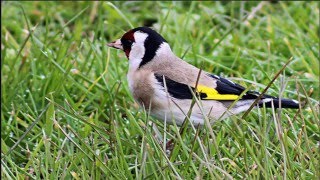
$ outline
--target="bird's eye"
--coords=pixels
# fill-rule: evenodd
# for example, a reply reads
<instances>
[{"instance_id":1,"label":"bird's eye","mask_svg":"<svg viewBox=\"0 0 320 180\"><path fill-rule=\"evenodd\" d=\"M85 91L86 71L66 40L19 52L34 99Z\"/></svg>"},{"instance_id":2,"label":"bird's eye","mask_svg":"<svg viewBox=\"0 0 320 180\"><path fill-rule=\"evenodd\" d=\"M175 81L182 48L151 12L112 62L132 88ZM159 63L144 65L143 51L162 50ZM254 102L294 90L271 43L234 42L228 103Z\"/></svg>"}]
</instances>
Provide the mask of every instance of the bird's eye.
<instances>
[{"instance_id":1,"label":"bird's eye","mask_svg":"<svg viewBox=\"0 0 320 180\"><path fill-rule=\"evenodd\" d=\"M127 48L130 48L132 46L133 42L134 41L126 39L122 41L123 46Z\"/></svg>"}]
</instances>

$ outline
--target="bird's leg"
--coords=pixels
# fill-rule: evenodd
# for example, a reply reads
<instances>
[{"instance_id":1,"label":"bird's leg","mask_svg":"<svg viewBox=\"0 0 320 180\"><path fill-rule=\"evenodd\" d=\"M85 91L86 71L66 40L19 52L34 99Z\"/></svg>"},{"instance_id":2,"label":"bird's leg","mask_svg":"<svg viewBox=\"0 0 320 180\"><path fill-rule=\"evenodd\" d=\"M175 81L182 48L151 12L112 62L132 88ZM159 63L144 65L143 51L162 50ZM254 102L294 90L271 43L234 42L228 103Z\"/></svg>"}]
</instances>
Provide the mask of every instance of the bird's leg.
<instances>
[{"instance_id":1,"label":"bird's leg","mask_svg":"<svg viewBox=\"0 0 320 180\"><path fill-rule=\"evenodd\" d=\"M173 150L174 146L174 139L170 139L166 144L166 151L167 151L171 152Z\"/></svg>"}]
</instances>

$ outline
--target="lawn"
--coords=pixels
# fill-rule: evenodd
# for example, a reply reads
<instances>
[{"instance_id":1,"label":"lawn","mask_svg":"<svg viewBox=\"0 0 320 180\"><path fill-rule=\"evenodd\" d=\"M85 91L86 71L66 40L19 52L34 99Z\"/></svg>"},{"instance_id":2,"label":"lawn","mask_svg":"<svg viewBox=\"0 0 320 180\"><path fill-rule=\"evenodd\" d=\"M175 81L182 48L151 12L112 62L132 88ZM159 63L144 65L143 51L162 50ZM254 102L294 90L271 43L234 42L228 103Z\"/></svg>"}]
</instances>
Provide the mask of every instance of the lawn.
<instances>
[{"instance_id":1,"label":"lawn","mask_svg":"<svg viewBox=\"0 0 320 180\"><path fill-rule=\"evenodd\" d=\"M1 178L6 179L266 179L319 179L320 173L319 71L319 2L137 2L6 2L1 3ZM107 43L118 38L129 29L139 26L151 26L165 37L175 54L190 63L207 71L230 79L250 89L262 92L275 77L274 83L268 88L267 93L276 96L295 99L307 103L298 110L286 109L254 109L245 117L241 114L215 123L211 126L196 127L188 125L181 128L174 125L164 124L151 116L137 105L130 94L126 78L128 62L123 52L107 47ZM166 144L171 138L175 145L172 151L166 150ZM281 75L275 76L288 63Z\"/></svg>"}]
</instances>

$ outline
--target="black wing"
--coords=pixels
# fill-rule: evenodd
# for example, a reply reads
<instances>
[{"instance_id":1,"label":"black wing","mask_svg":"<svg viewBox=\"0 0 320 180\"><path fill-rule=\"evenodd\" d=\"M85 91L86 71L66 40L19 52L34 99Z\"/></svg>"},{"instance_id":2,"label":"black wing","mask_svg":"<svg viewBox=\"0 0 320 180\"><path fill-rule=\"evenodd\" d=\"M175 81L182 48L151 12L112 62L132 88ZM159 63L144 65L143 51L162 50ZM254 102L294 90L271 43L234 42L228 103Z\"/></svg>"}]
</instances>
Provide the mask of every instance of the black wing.
<instances>
[{"instance_id":1,"label":"black wing","mask_svg":"<svg viewBox=\"0 0 320 180\"><path fill-rule=\"evenodd\" d=\"M154 74L157 81L164 87L164 80L166 84L166 88L169 94L173 97L179 99L192 99L193 97L193 95L191 91L194 91L194 87L189 87L188 85L174 81L167 77L159 74ZM205 93L200 93L200 97L201 99L207 97Z\"/></svg>"},{"instance_id":2,"label":"black wing","mask_svg":"<svg viewBox=\"0 0 320 180\"><path fill-rule=\"evenodd\" d=\"M191 91L193 91L196 89L193 87L189 87L188 85L181 83L175 81L165 76L159 74L155 74L155 77L157 81L161 84L161 86L165 87L164 83L164 79L165 77L166 86L168 93L173 97L179 99L192 99L193 95ZM215 75L208 74L208 75L216 80L216 82L217 86L215 90L221 95L237 95L237 96L241 95L243 91L245 91L244 87L229 80ZM243 99L255 99L260 95L258 92L252 91L248 91L240 98ZM198 92L198 96L199 95L201 99L205 100L216 100L211 98L210 99L211 96L208 97L207 92ZM265 95L261 98L274 98L274 97L267 95ZM224 99L218 98L220 99L215 99L218 100L231 100L229 99ZM206 99L207 96L208 98Z\"/></svg>"},{"instance_id":3,"label":"black wing","mask_svg":"<svg viewBox=\"0 0 320 180\"><path fill-rule=\"evenodd\" d=\"M207 74L211 77L217 80L216 82L217 84L216 90L220 93L218 94L230 94L239 95L244 92L246 88L225 78L220 77L220 76L209 74ZM259 92L253 91L248 91L240 98L243 99L256 99L260 94ZM263 95L262 99L263 98L274 98L273 96L267 95Z\"/></svg>"}]
</instances>

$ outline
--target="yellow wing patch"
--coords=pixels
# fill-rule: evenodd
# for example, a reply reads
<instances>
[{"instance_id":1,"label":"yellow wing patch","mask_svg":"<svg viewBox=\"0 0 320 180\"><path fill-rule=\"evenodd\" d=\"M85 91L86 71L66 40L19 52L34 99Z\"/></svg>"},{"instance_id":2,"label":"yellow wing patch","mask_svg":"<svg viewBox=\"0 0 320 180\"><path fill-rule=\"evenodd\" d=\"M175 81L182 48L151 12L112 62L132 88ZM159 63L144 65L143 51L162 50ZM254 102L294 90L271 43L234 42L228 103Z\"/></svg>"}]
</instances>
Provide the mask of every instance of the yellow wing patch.
<instances>
[{"instance_id":1,"label":"yellow wing patch","mask_svg":"<svg viewBox=\"0 0 320 180\"><path fill-rule=\"evenodd\" d=\"M234 100L238 99L239 96L238 95L230 94L219 94L218 91L213 88L207 87L208 86L198 85L197 88L197 92L201 93L205 93L207 96L208 97L202 99L211 100Z\"/></svg>"}]
</instances>

